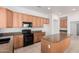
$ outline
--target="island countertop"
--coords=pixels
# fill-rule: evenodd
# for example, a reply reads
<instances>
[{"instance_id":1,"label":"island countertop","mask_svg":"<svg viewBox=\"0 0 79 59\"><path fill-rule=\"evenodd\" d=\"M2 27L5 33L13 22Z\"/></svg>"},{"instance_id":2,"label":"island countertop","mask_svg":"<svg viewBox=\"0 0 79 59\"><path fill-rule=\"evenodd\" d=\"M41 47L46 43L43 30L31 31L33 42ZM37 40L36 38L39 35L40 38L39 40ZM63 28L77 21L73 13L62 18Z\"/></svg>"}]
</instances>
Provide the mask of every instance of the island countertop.
<instances>
[{"instance_id":1,"label":"island countertop","mask_svg":"<svg viewBox=\"0 0 79 59\"><path fill-rule=\"evenodd\" d=\"M70 35L66 33L60 33L58 34L51 35L45 36L43 37L41 41L41 51L44 53L61 53L66 51L66 49L68 49L71 43L70 40L71 39L71 35Z\"/></svg>"},{"instance_id":2,"label":"island countertop","mask_svg":"<svg viewBox=\"0 0 79 59\"><path fill-rule=\"evenodd\" d=\"M50 42L55 43L59 42L67 38L70 38L70 35L68 35L65 33L61 33L57 34L45 36L42 38Z\"/></svg>"}]
</instances>

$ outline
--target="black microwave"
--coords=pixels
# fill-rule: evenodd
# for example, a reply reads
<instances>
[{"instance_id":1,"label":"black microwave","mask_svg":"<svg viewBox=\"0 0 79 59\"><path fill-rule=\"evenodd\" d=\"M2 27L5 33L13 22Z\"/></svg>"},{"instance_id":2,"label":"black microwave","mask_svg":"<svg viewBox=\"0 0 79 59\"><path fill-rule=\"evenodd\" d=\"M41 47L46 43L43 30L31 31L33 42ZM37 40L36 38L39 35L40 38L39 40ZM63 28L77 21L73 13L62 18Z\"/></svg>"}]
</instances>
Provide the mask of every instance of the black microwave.
<instances>
[{"instance_id":1,"label":"black microwave","mask_svg":"<svg viewBox=\"0 0 79 59\"><path fill-rule=\"evenodd\" d=\"M32 28L32 22L24 22L23 21L22 26L26 28L27 27L28 28Z\"/></svg>"}]
</instances>

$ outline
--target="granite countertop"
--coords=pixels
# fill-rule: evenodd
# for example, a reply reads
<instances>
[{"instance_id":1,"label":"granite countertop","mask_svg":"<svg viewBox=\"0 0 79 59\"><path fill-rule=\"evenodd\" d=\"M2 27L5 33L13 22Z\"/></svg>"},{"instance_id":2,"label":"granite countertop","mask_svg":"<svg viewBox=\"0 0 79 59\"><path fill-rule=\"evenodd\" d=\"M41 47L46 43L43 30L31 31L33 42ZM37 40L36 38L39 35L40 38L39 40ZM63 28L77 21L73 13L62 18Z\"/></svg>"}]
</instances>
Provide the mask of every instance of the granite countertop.
<instances>
[{"instance_id":1,"label":"granite countertop","mask_svg":"<svg viewBox=\"0 0 79 59\"><path fill-rule=\"evenodd\" d=\"M61 34L57 34L45 36L44 35L43 39L48 40L50 42L56 43L61 41L65 39L70 37L70 35L68 35L65 33L59 33Z\"/></svg>"},{"instance_id":2,"label":"granite countertop","mask_svg":"<svg viewBox=\"0 0 79 59\"><path fill-rule=\"evenodd\" d=\"M23 34L21 33L23 32L7 32L3 33L0 33L0 37L7 36L19 35ZM43 32L41 31L32 31L32 33L39 32Z\"/></svg>"},{"instance_id":3,"label":"granite countertop","mask_svg":"<svg viewBox=\"0 0 79 59\"><path fill-rule=\"evenodd\" d=\"M12 32L8 33L0 33L0 37L7 36L19 35L23 34L21 33L23 32Z\"/></svg>"}]
</instances>

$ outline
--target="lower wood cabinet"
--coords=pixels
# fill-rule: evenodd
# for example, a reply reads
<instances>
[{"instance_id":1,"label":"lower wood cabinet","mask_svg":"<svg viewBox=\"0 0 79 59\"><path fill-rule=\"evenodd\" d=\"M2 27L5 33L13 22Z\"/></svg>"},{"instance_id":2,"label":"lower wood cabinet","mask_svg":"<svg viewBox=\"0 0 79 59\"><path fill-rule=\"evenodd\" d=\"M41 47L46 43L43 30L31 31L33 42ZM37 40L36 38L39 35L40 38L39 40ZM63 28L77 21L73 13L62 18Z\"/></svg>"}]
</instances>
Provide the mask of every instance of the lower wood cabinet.
<instances>
[{"instance_id":1,"label":"lower wood cabinet","mask_svg":"<svg viewBox=\"0 0 79 59\"><path fill-rule=\"evenodd\" d=\"M41 40L45 34L44 32L38 31L36 32L34 32L34 38L33 42L36 43L41 41Z\"/></svg>"},{"instance_id":2,"label":"lower wood cabinet","mask_svg":"<svg viewBox=\"0 0 79 59\"><path fill-rule=\"evenodd\" d=\"M48 45L50 45L50 42L46 40L42 39L41 42L41 51L42 53L46 53L50 52L50 48L48 48Z\"/></svg>"},{"instance_id":3,"label":"lower wood cabinet","mask_svg":"<svg viewBox=\"0 0 79 59\"><path fill-rule=\"evenodd\" d=\"M21 34L22 35L17 35L13 36L13 40L14 48L15 49L23 47L23 35Z\"/></svg>"}]
</instances>

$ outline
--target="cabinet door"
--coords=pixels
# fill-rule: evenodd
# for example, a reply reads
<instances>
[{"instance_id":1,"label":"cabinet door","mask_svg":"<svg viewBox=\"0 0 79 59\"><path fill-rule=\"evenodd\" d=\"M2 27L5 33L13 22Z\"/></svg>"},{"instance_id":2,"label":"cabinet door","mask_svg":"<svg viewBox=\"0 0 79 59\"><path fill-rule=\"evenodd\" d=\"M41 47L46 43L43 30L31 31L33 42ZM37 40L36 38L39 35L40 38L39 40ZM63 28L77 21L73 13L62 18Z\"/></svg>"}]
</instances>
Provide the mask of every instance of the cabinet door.
<instances>
[{"instance_id":1,"label":"cabinet door","mask_svg":"<svg viewBox=\"0 0 79 59\"><path fill-rule=\"evenodd\" d=\"M13 26L14 28L18 28L19 26L19 15L18 17L19 14L15 12L13 14Z\"/></svg>"},{"instance_id":2,"label":"cabinet door","mask_svg":"<svg viewBox=\"0 0 79 59\"><path fill-rule=\"evenodd\" d=\"M22 28L22 24L23 18L23 14L19 13L18 16L18 27L21 28Z\"/></svg>"},{"instance_id":3,"label":"cabinet door","mask_svg":"<svg viewBox=\"0 0 79 59\"><path fill-rule=\"evenodd\" d=\"M19 44L18 37L19 39L18 35L14 36L13 37L13 41L14 49L17 49Z\"/></svg>"},{"instance_id":4,"label":"cabinet door","mask_svg":"<svg viewBox=\"0 0 79 59\"><path fill-rule=\"evenodd\" d=\"M7 26L8 28L12 28L13 26L13 12L9 10L7 10Z\"/></svg>"},{"instance_id":5,"label":"cabinet door","mask_svg":"<svg viewBox=\"0 0 79 59\"><path fill-rule=\"evenodd\" d=\"M44 35L43 36L44 33L40 31L39 32L35 32L34 35L34 43L39 42L40 42Z\"/></svg>"},{"instance_id":6,"label":"cabinet door","mask_svg":"<svg viewBox=\"0 0 79 59\"><path fill-rule=\"evenodd\" d=\"M31 22L32 20L30 15L26 15L26 19L27 17L26 22Z\"/></svg>"},{"instance_id":7,"label":"cabinet door","mask_svg":"<svg viewBox=\"0 0 79 59\"><path fill-rule=\"evenodd\" d=\"M43 20L43 24L47 24L47 19L45 17Z\"/></svg>"},{"instance_id":8,"label":"cabinet door","mask_svg":"<svg viewBox=\"0 0 79 59\"><path fill-rule=\"evenodd\" d=\"M24 14L23 13L23 18L22 22L28 22L28 15Z\"/></svg>"},{"instance_id":9,"label":"cabinet door","mask_svg":"<svg viewBox=\"0 0 79 59\"><path fill-rule=\"evenodd\" d=\"M33 17L33 27L38 27L38 24L37 17Z\"/></svg>"},{"instance_id":10,"label":"cabinet door","mask_svg":"<svg viewBox=\"0 0 79 59\"><path fill-rule=\"evenodd\" d=\"M41 20L40 24L41 22L41 27L43 27L43 18L39 19Z\"/></svg>"},{"instance_id":11,"label":"cabinet door","mask_svg":"<svg viewBox=\"0 0 79 59\"><path fill-rule=\"evenodd\" d=\"M9 10L4 8L0 8L0 20L1 24L0 22L0 28L12 28L13 26L13 12Z\"/></svg>"},{"instance_id":12,"label":"cabinet door","mask_svg":"<svg viewBox=\"0 0 79 59\"><path fill-rule=\"evenodd\" d=\"M19 45L18 46L19 48L23 47L23 35L17 35L19 36L18 41Z\"/></svg>"},{"instance_id":13,"label":"cabinet door","mask_svg":"<svg viewBox=\"0 0 79 59\"><path fill-rule=\"evenodd\" d=\"M36 17L36 27L40 27L41 26L40 23L41 22L40 17Z\"/></svg>"},{"instance_id":14,"label":"cabinet door","mask_svg":"<svg viewBox=\"0 0 79 59\"><path fill-rule=\"evenodd\" d=\"M6 20L7 22L6 15L6 10L2 8L0 8L0 28L6 28Z\"/></svg>"},{"instance_id":15,"label":"cabinet door","mask_svg":"<svg viewBox=\"0 0 79 59\"><path fill-rule=\"evenodd\" d=\"M41 27L41 18L39 16L38 21L38 27Z\"/></svg>"},{"instance_id":16,"label":"cabinet door","mask_svg":"<svg viewBox=\"0 0 79 59\"><path fill-rule=\"evenodd\" d=\"M67 19L65 19L64 22L64 27L67 28Z\"/></svg>"},{"instance_id":17,"label":"cabinet door","mask_svg":"<svg viewBox=\"0 0 79 59\"><path fill-rule=\"evenodd\" d=\"M50 51L50 45L49 47L50 43L50 42L46 40L42 39L41 42L41 52L45 53L49 53Z\"/></svg>"},{"instance_id":18,"label":"cabinet door","mask_svg":"<svg viewBox=\"0 0 79 59\"><path fill-rule=\"evenodd\" d=\"M14 49L20 48L23 47L23 35L16 35L14 36L13 37L13 41Z\"/></svg>"},{"instance_id":19,"label":"cabinet door","mask_svg":"<svg viewBox=\"0 0 79 59\"><path fill-rule=\"evenodd\" d=\"M36 26L36 19L33 15L32 21L32 25L34 29Z\"/></svg>"},{"instance_id":20,"label":"cabinet door","mask_svg":"<svg viewBox=\"0 0 79 59\"><path fill-rule=\"evenodd\" d=\"M14 28L18 28L22 27L22 21L23 17L22 19L22 15L23 14L14 12L13 15L13 26Z\"/></svg>"},{"instance_id":21,"label":"cabinet door","mask_svg":"<svg viewBox=\"0 0 79 59\"><path fill-rule=\"evenodd\" d=\"M46 19L46 24L49 24L49 19Z\"/></svg>"},{"instance_id":22,"label":"cabinet door","mask_svg":"<svg viewBox=\"0 0 79 59\"><path fill-rule=\"evenodd\" d=\"M63 17L61 18L60 19L60 28L67 28L67 17Z\"/></svg>"},{"instance_id":23,"label":"cabinet door","mask_svg":"<svg viewBox=\"0 0 79 59\"><path fill-rule=\"evenodd\" d=\"M29 22L32 22L32 16L31 15L29 16L28 17Z\"/></svg>"}]
</instances>

